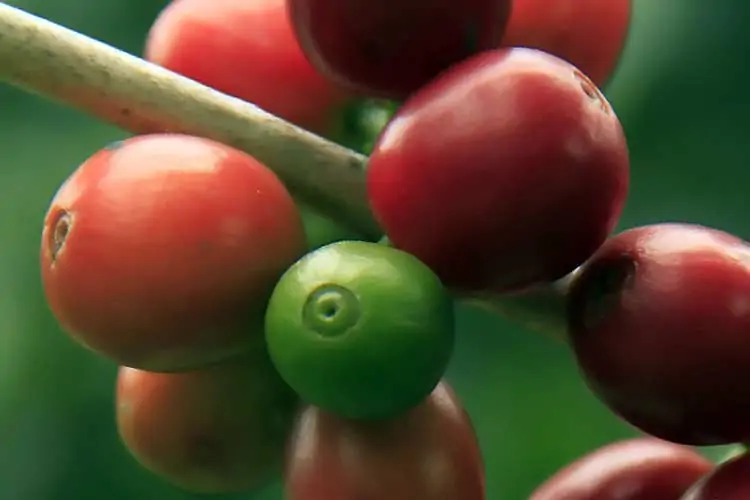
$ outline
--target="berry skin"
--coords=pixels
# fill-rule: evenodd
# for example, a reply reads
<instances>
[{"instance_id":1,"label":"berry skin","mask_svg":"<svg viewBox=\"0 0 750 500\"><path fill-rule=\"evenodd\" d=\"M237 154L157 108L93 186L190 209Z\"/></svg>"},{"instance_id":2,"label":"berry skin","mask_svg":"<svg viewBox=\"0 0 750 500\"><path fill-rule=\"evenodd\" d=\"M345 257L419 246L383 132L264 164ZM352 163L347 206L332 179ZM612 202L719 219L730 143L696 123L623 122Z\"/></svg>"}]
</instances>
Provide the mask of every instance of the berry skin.
<instances>
[{"instance_id":1,"label":"berry skin","mask_svg":"<svg viewBox=\"0 0 750 500\"><path fill-rule=\"evenodd\" d=\"M616 68L620 58L628 33L631 20L632 0L513 0L512 10L502 45L509 47L526 47L539 49L568 61L578 68L600 87L606 83Z\"/></svg>"},{"instance_id":2,"label":"berry skin","mask_svg":"<svg viewBox=\"0 0 750 500\"><path fill-rule=\"evenodd\" d=\"M541 486L531 495L530 500L680 500L685 492L696 482L714 468L712 463L690 448L651 438L636 438L605 446L585 456L561 470Z\"/></svg>"},{"instance_id":3,"label":"berry skin","mask_svg":"<svg viewBox=\"0 0 750 500\"><path fill-rule=\"evenodd\" d=\"M747 500L750 496L750 455L744 454L719 465L713 472L702 479L683 496L680 500Z\"/></svg>"},{"instance_id":4,"label":"berry skin","mask_svg":"<svg viewBox=\"0 0 750 500\"><path fill-rule=\"evenodd\" d=\"M256 332L262 331L264 308L277 279L305 250L305 235L293 199L276 176L252 157L217 142L180 135L150 135L129 139L112 148L103 149L85 161L57 192L45 218L41 254L42 277L47 300L60 325L77 341L122 365L153 371L179 371L211 363L246 351Z\"/></svg>"},{"instance_id":5,"label":"berry skin","mask_svg":"<svg viewBox=\"0 0 750 500\"><path fill-rule=\"evenodd\" d=\"M613 411L646 433L674 442L695 445L717 445L743 441L750 438L750 387L746 382L750 377L750 341L750 247L740 239L720 231L695 225L659 224L628 230L608 240L583 268L572 286L569 298L569 317L570 341L581 369L590 387Z\"/></svg>"},{"instance_id":6,"label":"berry skin","mask_svg":"<svg viewBox=\"0 0 750 500\"><path fill-rule=\"evenodd\" d=\"M379 244L352 241L331 244L305 256L287 271L278 283L268 304L265 327L267 341L272 360L286 382L299 393L303 400L342 417L361 419L380 419L396 416L419 404L432 392L446 371L454 345L454 314L452 298L430 269L409 254Z\"/></svg>"},{"instance_id":7,"label":"berry skin","mask_svg":"<svg viewBox=\"0 0 750 500\"><path fill-rule=\"evenodd\" d=\"M399 100L405 98L447 68L478 52L496 47L500 44L510 11L510 0L468 0L461 2L446 0L288 0L292 22L303 49L315 67L330 79L367 96Z\"/></svg>"},{"instance_id":8,"label":"berry skin","mask_svg":"<svg viewBox=\"0 0 750 500\"><path fill-rule=\"evenodd\" d=\"M221 493L255 490L278 478L282 472L285 441L292 427L298 404L296 396L278 377L265 352L258 350L265 357L240 358L228 364L221 364L195 371L170 374L159 374L127 368L120 368L117 384L117 424L123 442L135 458L147 469L178 487L197 493Z\"/></svg>"},{"instance_id":9,"label":"berry skin","mask_svg":"<svg viewBox=\"0 0 750 500\"><path fill-rule=\"evenodd\" d=\"M455 394L445 383L441 383L421 405L407 413L392 420L369 422L345 420L310 406L303 412L291 439L285 480L286 500L485 500L484 472L481 454L472 425Z\"/></svg>"},{"instance_id":10,"label":"berry skin","mask_svg":"<svg viewBox=\"0 0 750 500\"><path fill-rule=\"evenodd\" d=\"M164 9L152 27L146 43L145 58L164 67L228 94L253 103L273 114L316 132L325 132L348 96L347 92L320 76L303 55L288 19L284 0L175 0Z\"/></svg>"},{"instance_id":11,"label":"berry skin","mask_svg":"<svg viewBox=\"0 0 750 500\"><path fill-rule=\"evenodd\" d=\"M616 224L628 191L629 163L626 141L620 123L606 99L587 78L567 62L532 49L500 49L478 55L454 67L410 98L383 131L374 148L367 171L367 188L373 212L394 246L413 254L434 270L446 286L464 293L517 291L564 276L588 258L605 239Z\"/></svg>"}]
</instances>

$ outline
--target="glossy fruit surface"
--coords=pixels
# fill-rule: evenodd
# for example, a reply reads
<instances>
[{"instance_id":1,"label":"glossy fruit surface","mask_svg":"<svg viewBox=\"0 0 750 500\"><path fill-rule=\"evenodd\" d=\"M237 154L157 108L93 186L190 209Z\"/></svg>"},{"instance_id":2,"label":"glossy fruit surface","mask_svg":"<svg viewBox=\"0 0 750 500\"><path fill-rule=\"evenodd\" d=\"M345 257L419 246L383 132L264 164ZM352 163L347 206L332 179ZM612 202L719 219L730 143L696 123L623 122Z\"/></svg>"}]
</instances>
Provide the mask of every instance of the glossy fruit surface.
<instances>
[{"instance_id":1,"label":"glossy fruit surface","mask_svg":"<svg viewBox=\"0 0 750 500\"><path fill-rule=\"evenodd\" d=\"M373 211L394 246L415 255L433 269L448 287L466 292L509 292L563 277L591 255L615 226L628 191L629 161L626 142L620 123L606 99L585 76L566 62L538 51L527 49L504 49L483 53L453 68L411 97L384 130L374 148L367 171L367 188Z\"/></svg>"},{"instance_id":2,"label":"glossy fruit surface","mask_svg":"<svg viewBox=\"0 0 750 500\"><path fill-rule=\"evenodd\" d=\"M324 74L343 85L369 96L393 99L403 99L450 66L480 51L498 46L503 35L510 9L510 0L467 0L460 2L445 0L289 0L290 13L300 44L312 63Z\"/></svg>"},{"instance_id":3,"label":"glossy fruit surface","mask_svg":"<svg viewBox=\"0 0 750 500\"><path fill-rule=\"evenodd\" d=\"M482 458L471 423L455 394L442 382L422 405L395 419L375 422L348 421L311 407L304 411L292 436L286 474L286 500L351 500L356 499L381 500L485 500L484 476Z\"/></svg>"},{"instance_id":4,"label":"glossy fruit surface","mask_svg":"<svg viewBox=\"0 0 750 500\"><path fill-rule=\"evenodd\" d=\"M570 340L580 366L591 388L611 409L645 432L675 442L700 445L726 444L746 440L750 434L750 387L746 382L750 377L750 341L750 246L738 238L717 230L694 225L658 224L625 231L609 240L583 268L571 291L569 308Z\"/></svg>"},{"instance_id":5,"label":"glossy fruit surface","mask_svg":"<svg viewBox=\"0 0 750 500\"><path fill-rule=\"evenodd\" d=\"M298 405L296 395L279 379L269 360L256 354L253 358L241 358L228 364L220 364L198 371L170 374L158 374L127 368L120 368L117 386L117 420L119 432L127 448L144 467L181 488L198 493L216 493L255 490L278 478L281 474L286 439L291 430Z\"/></svg>"},{"instance_id":6,"label":"glossy fruit surface","mask_svg":"<svg viewBox=\"0 0 750 500\"><path fill-rule=\"evenodd\" d=\"M631 20L632 0L513 0L511 16L502 42L502 46L536 48L566 60L576 66L596 84L600 86L605 84L615 69L620 58L628 33Z\"/></svg>"},{"instance_id":7,"label":"glossy fruit surface","mask_svg":"<svg viewBox=\"0 0 750 500\"><path fill-rule=\"evenodd\" d=\"M276 286L266 312L266 337L271 358L282 376L300 395L303 400L343 417L369 419L395 416L417 405L432 392L446 370L454 344L454 315L452 298L434 274L414 257L401 251L373 243L349 241L326 246L305 256L287 271Z\"/></svg>"},{"instance_id":8,"label":"glossy fruit surface","mask_svg":"<svg viewBox=\"0 0 750 500\"><path fill-rule=\"evenodd\" d=\"M146 59L223 92L253 103L271 113L317 132L324 132L331 124L331 120L349 95L344 90L320 76L302 53L287 16L284 0L175 0L163 10L150 31L145 50Z\"/></svg>"},{"instance_id":9,"label":"glossy fruit surface","mask_svg":"<svg viewBox=\"0 0 750 500\"><path fill-rule=\"evenodd\" d=\"M261 329L266 301L281 274L305 251L304 231L293 200L275 174L246 154L212 141L180 135L150 135L130 139L100 151L85 161L58 191L45 217L41 253L41 269L47 301L61 326L79 342L122 365L154 371L171 371L197 367L240 353Z\"/></svg>"},{"instance_id":10,"label":"glossy fruit surface","mask_svg":"<svg viewBox=\"0 0 750 500\"><path fill-rule=\"evenodd\" d=\"M679 500L690 487L714 468L712 463L690 448L651 438L636 438L607 445L585 456L559 471L532 494L529 500Z\"/></svg>"},{"instance_id":11,"label":"glossy fruit surface","mask_svg":"<svg viewBox=\"0 0 750 500\"><path fill-rule=\"evenodd\" d=\"M718 466L715 471L701 480L683 496L680 500L745 500L750 498L750 455L744 454L726 462Z\"/></svg>"}]
</instances>

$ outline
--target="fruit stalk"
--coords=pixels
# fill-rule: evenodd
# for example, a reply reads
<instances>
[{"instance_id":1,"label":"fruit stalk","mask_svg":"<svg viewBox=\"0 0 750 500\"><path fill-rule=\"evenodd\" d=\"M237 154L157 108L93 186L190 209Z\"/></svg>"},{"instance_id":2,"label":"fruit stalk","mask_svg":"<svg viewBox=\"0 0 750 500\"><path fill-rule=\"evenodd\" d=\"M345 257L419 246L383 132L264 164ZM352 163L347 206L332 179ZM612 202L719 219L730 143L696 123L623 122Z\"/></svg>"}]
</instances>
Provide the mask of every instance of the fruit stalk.
<instances>
[{"instance_id":1,"label":"fruit stalk","mask_svg":"<svg viewBox=\"0 0 750 500\"><path fill-rule=\"evenodd\" d=\"M213 139L248 152L275 172L297 197L368 237L379 238L379 231L367 205L362 171L366 158L285 122L249 103L227 96L121 51L8 5L0 4L0 80L63 103L134 133L177 132Z\"/></svg>"},{"instance_id":2,"label":"fruit stalk","mask_svg":"<svg viewBox=\"0 0 750 500\"><path fill-rule=\"evenodd\" d=\"M213 139L246 152L273 170L296 197L328 216L370 238L379 238L380 232L368 204L363 173L366 157L308 132L268 113L254 105L226 95L112 47L6 4L0 4L0 81L61 103L135 134L166 132L182 133ZM559 337L564 329L563 304L567 280L556 284L513 297L481 297L481 304L531 327Z\"/></svg>"}]
</instances>

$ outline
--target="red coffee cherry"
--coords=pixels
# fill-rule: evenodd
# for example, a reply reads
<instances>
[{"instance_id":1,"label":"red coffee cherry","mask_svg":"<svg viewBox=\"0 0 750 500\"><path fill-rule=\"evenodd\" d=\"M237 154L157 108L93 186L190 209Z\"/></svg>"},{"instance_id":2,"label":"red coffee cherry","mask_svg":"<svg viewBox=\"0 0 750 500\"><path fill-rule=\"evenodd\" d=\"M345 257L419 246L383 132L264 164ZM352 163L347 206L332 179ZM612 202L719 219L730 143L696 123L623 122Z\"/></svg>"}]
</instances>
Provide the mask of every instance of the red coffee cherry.
<instances>
[{"instance_id":1,"label":"red coffee cherry","mask_svg":"<svg viewBox=\"0 0 750 500\"><path fill-rule=\"evenodd\" d=\"M278 478L281 473L286 439L291 429L298 404L297 398L281 380L259 347L259 355L186 373L160 374L125 368L120 368L117 384L117 423L121 438L128 449L143 466L176 486L197 493L222 493L255 490Z\"/></svg>"},{"instance_id":2,"label":"red coffee cherry","mask_svg":"<svg viewBox=\"0 0 750 500\"><path fill-rule=\"evenodd\" d=\"M467 0L460 2L449 0L289 0L289 8L293 24L302 47L312 63L332 80L369 96L400 100L414 92L445 69L480 51L497 47L502 39L510 9L510 0Z\"/></svg>"},{"instance_id":3,"label":"red coffee cherry","mask_svg":"<svg viewBox=\"0 0 750 500\"><path fill-rule=\"evenodd\" d=\"M625 44L630 25L632 13L632 0L513 0L512 13L501 45L511 47L528 47L542 50L568 61L577 67L599 86L603 86L615 70Z\"/></svg>"},{"instance_id":4,"label":"red coffee cherry","mask_svg":"<svg viewBox=\"0 0 750 500\"><path fill-rule=\"evenodd\" d=\"M618 220L629 186L629 162L626 141L618 119L603 95L578 69L555 57L532 49L502 49L483 53L454 67L406 101L382 133L372 153L367 172L367 187L373 211L394 246L413 254L431 267L448 287L467 293L515 291L560 278L586 260L604 241Z\"/></svg>"},{"instance_id":5,"label":"red coffee cherry","mask_svg":"<svg viewBox=\"0 0 750 500\"><path fill-rule=\"evenodd\" d=\"M325 132L349 95L343 89L319 75L302 53L289 21L284 0L175 0L165 8L155 22L149 34L145 50L146 59L223 92L255 104L267 111L299 125L321 133Z\"/></svg>"},{"instance_id":6,"label":"red coffee cherry","mask_svg":"<svg viewBox=\"0 0 750 500\"><path fill-rule=\"evenodd\" d=\"M483 463L472 425L455 394L445 383L441 383L422 405L394 419L378 421L357 421L342 419L311 406L303 412L291 440L285 483L287 500L350 500L357 499L380 500L485 500Z\"/></svg>"},{"instance_id":7,"label":"red coffee cherry","mask_svg":"<svg viewBox=\"0 0 750 500\"><path fill-rule=\"evenodd\" d=\"M557 472L531 495L530 500L680 500L685 492L702 477L710 472L714 467L711 462L690 448L652 438L636 438L607 445L583 457Z\"/></svg>"},{"instance_id":8,"label":"red coffee cherry","mask_svg":"<svg viewBox=\"0 0 750 500\"><path fill-rule=\"evenodd\" d=\"M248 155L224 145L204 139L178 135L153 135L133 138L100 151L85 161L57 192L45 217L41 253L41 269L47 301L61 326L77 341L122 365L155 371L183 370L211 363L244 352L255 335L262 334L263 311L277 279L305 250L305 237L294 201L278 178L267 168Z\"/></svg>"},{"instance_id":9,"label":"red coffee cherry","mask_svg":"<svg viewBox=\"0 0 750 500\"><path fill-rule=\"evenodd\" d=\"M750 341L750 246L738 238L718 230L688 224L658 224L628 230L608 240L582 269L571 290L569 308L570 342L582 371L592 389L610 408L629 422L649 434L678 443L698 445L715 445L746 441L750 436L750 387L745 381L750 378Z\"/></svg>"},{"instance_id":10,"label":"red coffee cherry","mask_svg":"<svg viewBox=\"0 0 750 500\"><path fill-rule=\"evenodd\" d=\"M713 472L705 477L694 486L680 500L745 500L750 498L750 455L744 454L719 465Z\"/></svg>"}]
</instances>

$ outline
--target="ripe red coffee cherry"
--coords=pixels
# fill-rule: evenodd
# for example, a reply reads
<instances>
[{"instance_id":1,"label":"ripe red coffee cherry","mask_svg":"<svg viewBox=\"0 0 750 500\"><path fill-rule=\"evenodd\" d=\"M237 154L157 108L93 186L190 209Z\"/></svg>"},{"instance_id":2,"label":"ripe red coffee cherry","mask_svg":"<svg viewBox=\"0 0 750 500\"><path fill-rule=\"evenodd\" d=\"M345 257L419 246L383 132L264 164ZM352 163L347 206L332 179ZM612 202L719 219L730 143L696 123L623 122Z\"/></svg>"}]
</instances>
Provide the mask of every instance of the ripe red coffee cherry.
<instances>
[{"instance_id":1,"label":"ripe red coffee cherry","mask_svg":"<svg viewBox=\"0 0 750 500\"><path fill-rule=\"evenodd\" d=\"M184 489L199 493L220 493L255 490L278 478L281 473L286 438L291 430L298 403L296 396L281 381L268 360L255 356L190 372L171 374L159 374L127 368L120 368L117 384L117 423L122 440L132 454L145 468Z\"/></svg>"},{"instance_id":2,"label":"ripe red coffee cherry","mask_svg":"<svg viewBox=\"0 0 750 500\"><path fill-rule=\"evenodd\" d=\"M582 371L592 389L607 405L633 425L652 435L675 442L698 445L728 444L750 439L750 365L750 246L738 238L717 230L693 225L659 224L630 230L609 239L583 268L571 288L569 299L570 341Z\"/></svg>"},{"instance_id":3,"label":"ripe red coffee cherry","mask_svg":"<svg viewBox=\"0 0 750 500\"><path fill-rule=\"evenodd\" d=\"M204 139L178 135L155 135L132 138L110 148L101 150L84 162L56 193L44 221L41 254L41 269L47 301L60 324L75 340L122 365L154 371L176 371L208 364L244 351L262 326L265 304L278 278L305 250L305 234L293 200L279 179L267 168L248 155L224 145Z\"/></svg>"},{"instance_id":4,"label":"ripe red coffee cherry","mask_svg":"<svg viewBox=\"0 0 750 500\"><path fill-rule=\"evenodd\" d=\"M636 438L605 446L585 456L561 470L541 486L531 495L530 500L680 500L683 494L696 482L714 468L712 463L690 448L651 438Z\"/></svg>"},{"instance_id":5,"label":"ripe red coffee cherry","mask_svg":"<svg viewBox=\"0 0 750 500\"><path fill-rule=\"evenodd\" d=\"M151 30L146 44L145 55L147 59L171 70L226 93L253 103L274 114L299 125L320 132L326 131L332 119L347 97L347 93L318 74L302 53L289 21L284 0L175 0L167 6L157 19Z\"/></svg>"},{"instance_id":6,"label":"ripe red coffee cherry","mask_svg":"<svg viewBox=\"0 0 750 500\"><path fill-rule=\"evenodd\" d=\"M600 86L605 84L615 69L619 60L628 34L631 18L632 0L513 0L512 11L502 44L503 46L536 48L557 56L568 61L577 67L595 83Z\"/></svg>"},{"instance_id":7,"label":"ripe red coffee cherry","mask_svg":"<svg viewBox=\"0 0 750 500\"><path fill-rule=\"evenodd\" d=\"M694 485L680 500L745 500L750 499L750 455L744 454L719 465L713 472Z\"/></svg>"},{"instance_id":8,"label":"ripe red coffee cherry","mask_svg":"<svg viewBox=\"0 0 750 500\"><path fill-rule=\"evenodd\" d=\"M497 47L501 41L510 10L510 0L468 0L461 2L449 0L289 0L290 15L302 47L312 63L324 74L343 85L369 96L402 100L448 67L480 51Z\"/></svg>"},{"instance_id":9,"label":"ripe red coffee cherry","mask_svg":"<svg viewBox=\"0 0 750 500\"><path fill-rule=\"evenodd\" d=\"M472 425L455 394L445 383L441 383L423 404L403 415L391 420L377 421L357 421L345 420L312 407L304 411L292 436L285 480L287 500L485 500L483 463Z\"/></svg>"},{"instance_id":10,"label":"ripe red coffee cherry","mask_svg":"<svg viewBox=\"0 0 750 500\"><path fill-rule=\"evenodd\" d=\"M460 292L512 292L562 277L588 258L614 228L625 200L629 178L629 161L625 136L614 111L596 87L572 65L545 53L529 49L501 49L477 55L447 72L410 98L383 131L370 157L366 186L375 215L395 247L412 253L436 271L446 285Z\"/></svg>"}]
</instances>

